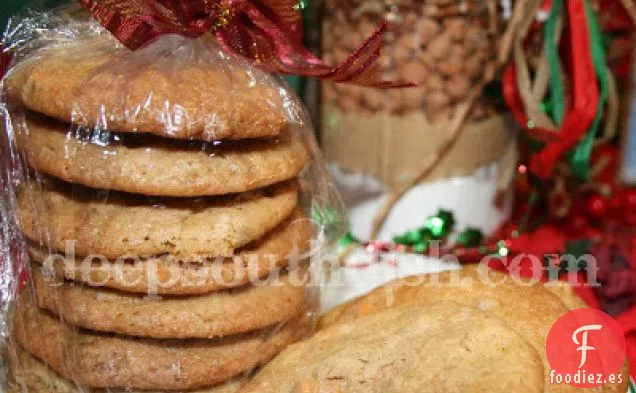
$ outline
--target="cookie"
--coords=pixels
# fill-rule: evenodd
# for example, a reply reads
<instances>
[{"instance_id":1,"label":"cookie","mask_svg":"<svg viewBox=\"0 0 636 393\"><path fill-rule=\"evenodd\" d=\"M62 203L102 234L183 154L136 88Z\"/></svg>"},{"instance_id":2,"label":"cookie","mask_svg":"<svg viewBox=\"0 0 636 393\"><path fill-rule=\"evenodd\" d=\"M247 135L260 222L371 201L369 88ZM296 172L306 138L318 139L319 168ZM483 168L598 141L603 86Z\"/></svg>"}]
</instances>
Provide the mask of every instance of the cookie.
<instances>
[{"instance_id":1,"label":"cookie","mask_svg":"<svg viewBox=\"0 0 636 393\"><path fill-rule=\"evenodd\" d=\"M526 279L520 286L519 278L509 276L489 269L483 265L468 267L458 271L408 277L396 280L369 293L327 314L322 320L320 326L324 328L379 312L388 308L418 304L423 301L429 302L451 301L481 310L501 319L528 341L540 355L544 368L546 393L575 391L568 385L551 384L549 380L550 366L546 358L545 345L548 333L558 318L571 310L565 303L543 286ZM605 384L603 391L623 393L627 388L627 379L624 384ZM623 375L629 375L627 370L624 366Z\"/></svg>"},{"instance_id":2,"label":"cookie","mask_svg":"<svg viewBox=\"0 0 636 393\"><path fill-rule=\"evenodd\" d=\"M122 132L145 132L177 139L215 140L244 139L277 136L288 124L279 87L263 72L243 62L233 64L222 58L218 48L206 40L194 40L176 36L160 38L145 48L132 52L116 43L113 38L97 38L41 51L11 70L5 81L6 92L10 98L21 103L29 109L69 123Z\"/></svg>"},{"instance_id":3,"label":"cookie","mask_svg":"<svg viewBox=\"0 0 636 393\"><path fill-rule=\"evenodd\" d=\"M96 132L64 124L28 113L25 123L17 120L17 124L27 124L18 133L18 144L27 151L29 164L39 171L67 181L95 188L116 190L147 195L185 197L218 195L242 192L261 188L296 177L309 162L310 156L300 136L287 129L276 139L266 140L213 143L178 141L138 134L134 135L120 133Z\"/></svg>"},{"instance_id":4,"label":"cookie","mask_svg":"<svg viewBox=\"0 0 636 393\"><path fill-rule=\"evenodd\" d=\"M83 330L76 330L64 324L57 318L35 307L27 296L22 296L18 301L13 320L13 333L20 344L30 353L41 360L61 376L78 384L93 388L106 388L144 390L183 390L207 387L227 381L266 362L291 343L300 339L308 330L310 319L305 313L279 328L269 328L261 331L211 340L196 339L186 340L162 340L133 338L122 336L101 334Z\"/></svg>"},{"instance_id":5,"label":"cookie","mask_svg":"<svg viewBox=\"0 0 636 393\"><path fill-rule=\"evenodd\" d=\"M297 210L288 219L262 238L238 250L233 258L223 258L199 262L180 262L170 255L130 262L126 261L115 262L111 261L103 262L86 258L71 259L60 255L52 255L33 244L29 248L29 253L32 260L58 272L60 277L99 287L108 287L127 292L147 294L172 295L197 295L242 286L252 281L268 276L271 272L285 268L290 264L298 264L310 251L310 242L312 238L312 223Z\"/></svg>"},{"instance_id":6,"label":"cookie","mask_svg":"<svg viewBox=\"0 0 636 393\"><path fill-rule=\"evenodd\" d=\"M319 332L307 341L290 346L269 363L249 382L241 389L241 393L307 393L330 392L363 393L448 392L512 392L543 393L543 370L540 355L524 337L508 327L506 322L473 308L462 306L454 302L442 301L437 303L430 303L384 310L373 315L338 324Z\"/></svg>"},{"instance_id":7,"label":"cookie","mask_svg":"<svg viewBox=\"0 0 636 393\"><path fill-rule=\"evenodd\" d=\"M7 393L21 393L25 392L34 393L166 393L169 391L144 391L103 389L87 389L83 387L79 387L74 383L61 377L42 362L31 355L27 352L18 344L14 343L6 358L8 359L8 368L7 383L5 388ZM236 393L244 382L243 378L237 378L225 383L211 387L197 390L188 391L183 393Z\"/></svg>"},{"instance_id":8,"label":"cookie","mask_svg":"<svg viewBox=\"0 0 636 393\"><path fill-rule=\"evenodd\" d=\"M567 282L561 281L553 281L545 285L545 289L547 290L559 298L568 308L572 310L582 308L588 308L589 306L582 298L577 295L573 289L572 285Z\"/></svg>"},{"instance_id":9,"label":"cookie","mask_svg":"<svg viewBox=\"0 0 636 393\"><path fill-rule=\"evenodd\" d=\"M81 187L55 183L48 181L41 193L34 182L26 183L19 193L18 200L21 227L26 236L33 241L46 244L57 250L66 250L69 242L74 242L74 254L81 256L96 254L108 259L133 256L144 257L168 253L181 260L205 257L232 256L234 250L260 238L290 216L296 206L298 195L298 184L294 181L278 184L267 189L223 197L212 197L192 199L146 198L136 195L111 192L106 193Z\"/></svg>"},{"instance_id":10,"label":"cookie","mask_svg":"<svg viewBox=\"0 0 636 393\"><path fill-rule=\"evenodd\" d=\"M558 297L566 307L572 310L580 308L585 308L589 307L574 291L572 287L569 283L561 281L552 281L544 286L543 282L532 283L537 286L542 286L547 290ZM355 299L349 302L337 306L321 317L317 325L318 329L322 329L336 323L338 320L351 318L356 313L351 309L357 309L354 305L363 300L359 299ZM475 266L466 266L461 276L469 276L471 280L476 277L477 272ZM502 280L508 283L506 285L510 285L510 279L498 272L487 270L492 277L494 281ZM431 274L428 278L424 275L420 277L420 281L424 282L433 280L435 276ZM444 277L448 280L448 273L444 273ZM388 291L393 292L392 287ZM519 290L524 291L524 289Z\"/></svg>"},{"instance_id":11,"label":"cookie","mask_svg":"<svg viewBox=\"0 0 636 393\"><path fill-rule=\"evenodd\" d=\"M257 330L286 321L299 314L308 306L307 288L308 274L305 268L272 277L260 284L204 295L183 297L146 297L117 291L74 285L70 282L58 283L54 278L42 273L41 269L33 268L32 272L38 306L57 315L66 323L79 327L102 332L110 332L133 336L156 338L212 338Z\"/></svg>"}]
</instances>

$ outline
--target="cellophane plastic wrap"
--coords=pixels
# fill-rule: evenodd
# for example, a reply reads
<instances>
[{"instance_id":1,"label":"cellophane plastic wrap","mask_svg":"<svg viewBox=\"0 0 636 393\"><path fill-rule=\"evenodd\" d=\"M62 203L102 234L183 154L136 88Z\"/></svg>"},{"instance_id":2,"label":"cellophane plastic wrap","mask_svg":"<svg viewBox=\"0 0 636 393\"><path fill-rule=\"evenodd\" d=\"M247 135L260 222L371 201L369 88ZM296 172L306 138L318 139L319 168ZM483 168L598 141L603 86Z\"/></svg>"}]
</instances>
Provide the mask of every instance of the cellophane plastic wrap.
<instances>
[{"instance_id":1,"label":"cellophane plastic wrap","mask_svg":"<svg viewBox=\"0 0 636 393\"><path fill-rule=\"evenodd\" d=\"M245 378L288 345L311 333L317 308L320 268L343 229L342 210L322 163L304 107L280 81L249 62L224 52L211 36L193 39L175 35L162 36L137 51L128 50L77 7L67 6L43 13L32 11L12 20L3 41L13 59L2 84L2 201L1 261L3 358L7 371L4 392L149 391L236 392Z\"/></svg>"}]
</instances>

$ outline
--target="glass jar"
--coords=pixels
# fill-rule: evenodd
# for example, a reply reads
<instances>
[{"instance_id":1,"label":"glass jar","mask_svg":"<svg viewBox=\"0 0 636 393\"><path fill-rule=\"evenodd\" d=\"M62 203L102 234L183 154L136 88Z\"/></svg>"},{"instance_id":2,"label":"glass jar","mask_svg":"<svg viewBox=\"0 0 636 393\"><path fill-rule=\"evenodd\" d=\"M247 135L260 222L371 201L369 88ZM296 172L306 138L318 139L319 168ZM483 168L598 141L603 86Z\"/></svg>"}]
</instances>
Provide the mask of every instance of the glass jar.
<instances>
[{"instance_id":1,"label":"glass jar","mask_svg":"<svg viewBox=\"0 0 636 393\"><path fill-rule=\"evenodd\" d=\"M465 102L481 80L485 69L495 65L497 54L497 41L501 26L496 2L443 0L326 0L323 23L323 58L332 64L342 63L385 19L390 22L378 67L384 80L416 81L418 87L401 89L378 89L339 84L323 84L322 142L326 157L348 203L354 234L362 238L367 238L373 213L379 209L382 196L416 176L425 159L437 154L450 137L450 121L457 108ZM477 175L483 188L483 217L476 219L469 212L474 210L476 200L449 198L459 190L450 186L442 191L418 192L417 200L400 214L400 204L395 206L380 237L390 239L392 235L421 226L424 219L440 206L455 211L467 210L465 222L490 232L508 216L508 210L492 203L510 169L510 163L503 166L496 163L504 156L509 157L514 141L510 123L491 98L484 94L476 101L458 137L420 185L466 177L473 184ZM360 207L362 218L355 216ZM402 202L414 197L407 194ZM359 175L352 181L351 174Z\"/></svg>"}]
</instances>

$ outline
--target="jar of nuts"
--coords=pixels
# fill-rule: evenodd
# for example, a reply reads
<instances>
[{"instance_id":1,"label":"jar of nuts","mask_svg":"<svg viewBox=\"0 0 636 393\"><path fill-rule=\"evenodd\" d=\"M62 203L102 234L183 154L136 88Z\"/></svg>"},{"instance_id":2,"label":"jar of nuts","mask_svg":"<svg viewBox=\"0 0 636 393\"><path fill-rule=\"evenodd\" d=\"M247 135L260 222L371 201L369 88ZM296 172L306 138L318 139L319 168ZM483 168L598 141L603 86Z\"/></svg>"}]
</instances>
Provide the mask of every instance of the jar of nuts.
<instances>
[{"instance_id":1,"label":"jar of nuts","mask_svg":"<svg viewBox=\"0 0 636 393\"><path fill-rule=\"evenodd\" d=\"M391 22L379 62L379 71L385 80L416 82L418 87L386 90L338 84L323 84L323 123L322 141L326 157L338 175L354 173L369 178L382 189L391 190L414 176L424 160L433 155L448 137L450 121L458 106L465 102L481 80L485 69L495 65L499 27L496 1L486 0L326 0L322 31L323 58L332 65L341 62L378 28L385 19ZM513 138L506 116L485 96L476 101L457 140L426 178L424 183L460 177L471 177L483 167L491 167L512 148ZM494 179L486 192L496 193L498 181ZM412 229L422 224L408 221L402 229ZM365 222L371 221L369 209L365 207ZM486 171L497 176L498 169ZM360 232L355 234L364 238L367 234ZM363 194L353 191L357 199ZM344 199L350 199L346 189ZM354 231L357 220L353 217Z\"/></svg>"},{"instance_id":2,"label":"jar of nuts","mask_svg":"<svg viewBox=\"0 0 636 393\"><path fill-rule=\"evenodd\" d=\"M382 76L388 80L414 81L420 85L416 88L387 90L367 89L335 84L326 85L324 89L324 103L337 106L348 112L358 112L362 114L379 111L401 114L417 111L424 112L428 121L435 122L447 119L456 105L464 100L488 64L494 61L496 53L496 25L490 25L493 18L489 13L487 5L484 1L458 3L454 0L435 0L431 1L409 0L331 0L326 2L326 17L323 22L323 47L324 57L327 62L340 63L368 37L373 33L383 20L389 20L391 24L379 64ZM471 114L473 120L481 119L493 113L493 108L480 101Z\"/></svg>"}]
</instances>

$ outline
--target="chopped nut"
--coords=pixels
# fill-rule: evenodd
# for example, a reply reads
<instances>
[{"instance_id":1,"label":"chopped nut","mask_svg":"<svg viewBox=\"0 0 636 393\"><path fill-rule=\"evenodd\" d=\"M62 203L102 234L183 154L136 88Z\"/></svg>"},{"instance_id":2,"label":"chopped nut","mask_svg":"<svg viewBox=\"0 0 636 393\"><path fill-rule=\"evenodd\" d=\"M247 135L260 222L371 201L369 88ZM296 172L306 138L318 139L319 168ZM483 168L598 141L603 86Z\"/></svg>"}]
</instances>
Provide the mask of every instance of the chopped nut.
<instances>
[{"instance_id":1,"label":"chopped nut","mask_svg":"<svg viewBox=\"0 0 636 393\"><path fill-rule=\"evenodd\" d=\"M432 73L427 77L426 81L426 85L427 91L431 92L434 91L440 91L444 89L444 87L445 83L443 77L437 73Z\"/></svg>"},{"instance_id":2,"label":"chopped nut","mask_svg":"<svg viewBox=\"0 0 636 393\"><path fill-rule=\"evenodd\" d=\"M434 111L439 110L443 108L448 105L451 101L449 96L442 92L432 92L427 95L426 101L427 109Z\"/></svg>"},{"instance_id":3,"label":"chopped nut","mask_svg":"<svg viewBox=\"0 0 636 393\"><path fill-rule=\"evenodd\" d=\"M343 42L346 49L350 51L356 50L363 42L365 38L360 32L350 32L343 37L344 38Z\"/></svg>"},{"instance_id":4,"label":"chopped nut","mask_svg":"<svg viewBox=\"0 0 636 393\"><path fill-rule=\"evenodd\" d=\"M452 76L462 71L464 59L460 57L449 57L449 58L439 63L438 68L441 74L445 76Z\"/></svg>"},{"instance_id":5,"label":"chopped nut","mask_svg":"<svg viewBox=\"0 0 636 393\"><path fill-rule=\"evenodd\" d=\"M469 78L463 75L457 74L448 81L447 90L450 96L456 99L460 99L465 97L468 93L470 89L471 84Z\"/></svg>"},{"instance_id":6,"label":"chopped nut","mask_svg":"<svg viewBox=\"0 0 636 393\"><path fill-rule=\"evenodd\" d=\"M349 56L349 52L343 49L336 47L333 51L333 59L335 63L339 63L343 61Z\"/></svg>"},{"instance_id":7,"label":"chopped nut","mask_svg":"<svg viewBox=\"0 0 636 393\"><path fill-rule=\"evenodd\" d=\"M467 23L465 18L459 17L453 17L444 19L443 24L444 28L448 33L453 40L458 41L462 41L466 35L468 27L468 23Z\"/></svg>"},{"instance_id":8,"label":"chopped nut","mask_svg":"<svg viewBox=\"0 0 636 393\"><path fill-rule=\"evenodd\" d=\"M451 41L450 35L446 33L442 33L433 39L428 46L427 50L431 55L435 59L441 59L447 57L449 53Z\"/></svg>"},{"instance_id":9,"label":"chopped nut","mask_svg":"<svg viewBox=\"0 0 636 393\"><path fill-rule=\"evenodd\" d=\"M384 52L380 57L378 61L379 66L380 65L381 70L386 70L391 68L393 63L393 59L388 55Z\"/></svg>"},{"instance_id":10,"label":"chopped nut","mask_svg":"<svg viewBox=\"0 0 636 393\"><path fill-rule=\"evenodd\" d=\"M373 23L368 17L364 16L360 19L360 21L358 25L358 30L362 35L365 39L371 36L378 27L378 24Z\"/></svg>"},{"instance_id":11,"label":"chopped nut","mask_svg":"<svg viewBox=\"0 0 636 393\"><path fill-rule=\"evenodd\" d=\"M428 44L440 31L440 27L438 23L431 19L425 18L418 23L416 28L417 32L418 32L421 44L424 45Z\"/></svg>"},{"instance_id":12,"label":"chopped nut","mask_svg":"<svg viewBox=\"0 0 636 393\"><path fill-rule=\"evenodd\" d=\"M411 11L408 11L404 17L403 21L402 28L411 32L414 31L418 20L418 16L415 12Z\"/></svg>"},{"instance_id":13,"label":"chopped nut","mask_svg":"<svg viewBox=\"0 0 636 393\"><path fill-rule=\"evenodd\" d=\"M436 68L437 61L434 59L432 57L427 51L419 51L417 52L416 53L416 59L421 62L427 66L427 68Z\"/></svg>"},{"instance_id":14,"label":"chopped nut","mask_svg":"<svg viewBox=\"0 0 636 393\"><path fill-rule=\"evenodd\" d=\"M424 107L426 96L424 88L420 87L414 87L412 88L407 88L403 89L403 105L406 110L414 110L421 109Z\"/></svg>"},{"instance_id":15,"label":"chopped nut","mask_svg":"<svg viewBox=\"0 0 636 393\"><path fill-rule=\"evenodd\" d=\"M449 56L451 57L462 58L466 57L466 52L467 54L466 48L461 44L460 44L455 43L451 45L449 52Z\"/></svg>"},{"instance_id":16,"label":"chopped nut","mask_svg":"<svg viewBox=\"0 0 636 393\"><path fill-rule=\"evenodd\" d=\"M404 96L403 89L394 89L386 91L387 99L385 106L389 111L394 113L397 112L401 112L404 108L404 103L405 101Z\"/></svg>"},{"instance_id":17,"label":"chopped nut","mask_svg":"<svg viewBox=\"0 0 636 393\"><path fill-rule=\"evenodd\" d=\"M365 89L365 92L363 96L363 101L366 107L374 110L378 110L382 108L385 94L382 90L369 88L370 89Z\"/></svg>"},{"instance_id":18,"label":"chopped nut","mask_svg":"<svg viewBox=\"0 0 636 393\"><path fill-rule=\"evenodd\" d=\"M400 63L404 61L409 60L412 56L410 55L414 52L402 46L396 46L393 48L392 55L393 59L397 62Z\"/></svg>"},{"instance_id":19,"label":"chopped nut","mask_svg":"<svg viewBox=\"0 0 636 393\"><path fill-rule=\"evenodd\" d=\"M404 48L410 51L415 51L413 50L419 49L419 41L418 37L412 34L406 34L399 37L395 44L396 45L400 47Z\"/></svg>"},{"instance_id":20,"label":"chopped nut","mask_svg":"<svg viewBox=\"0 0 636 393\"><path fill-rule=\"evenodd\" d=\"M426 79L427 71L427 67L420 62L416 61L409 61L411 62L402 63L398 71L401 79L405 81L421 82Z\"/></svg>"}]
</instances>

